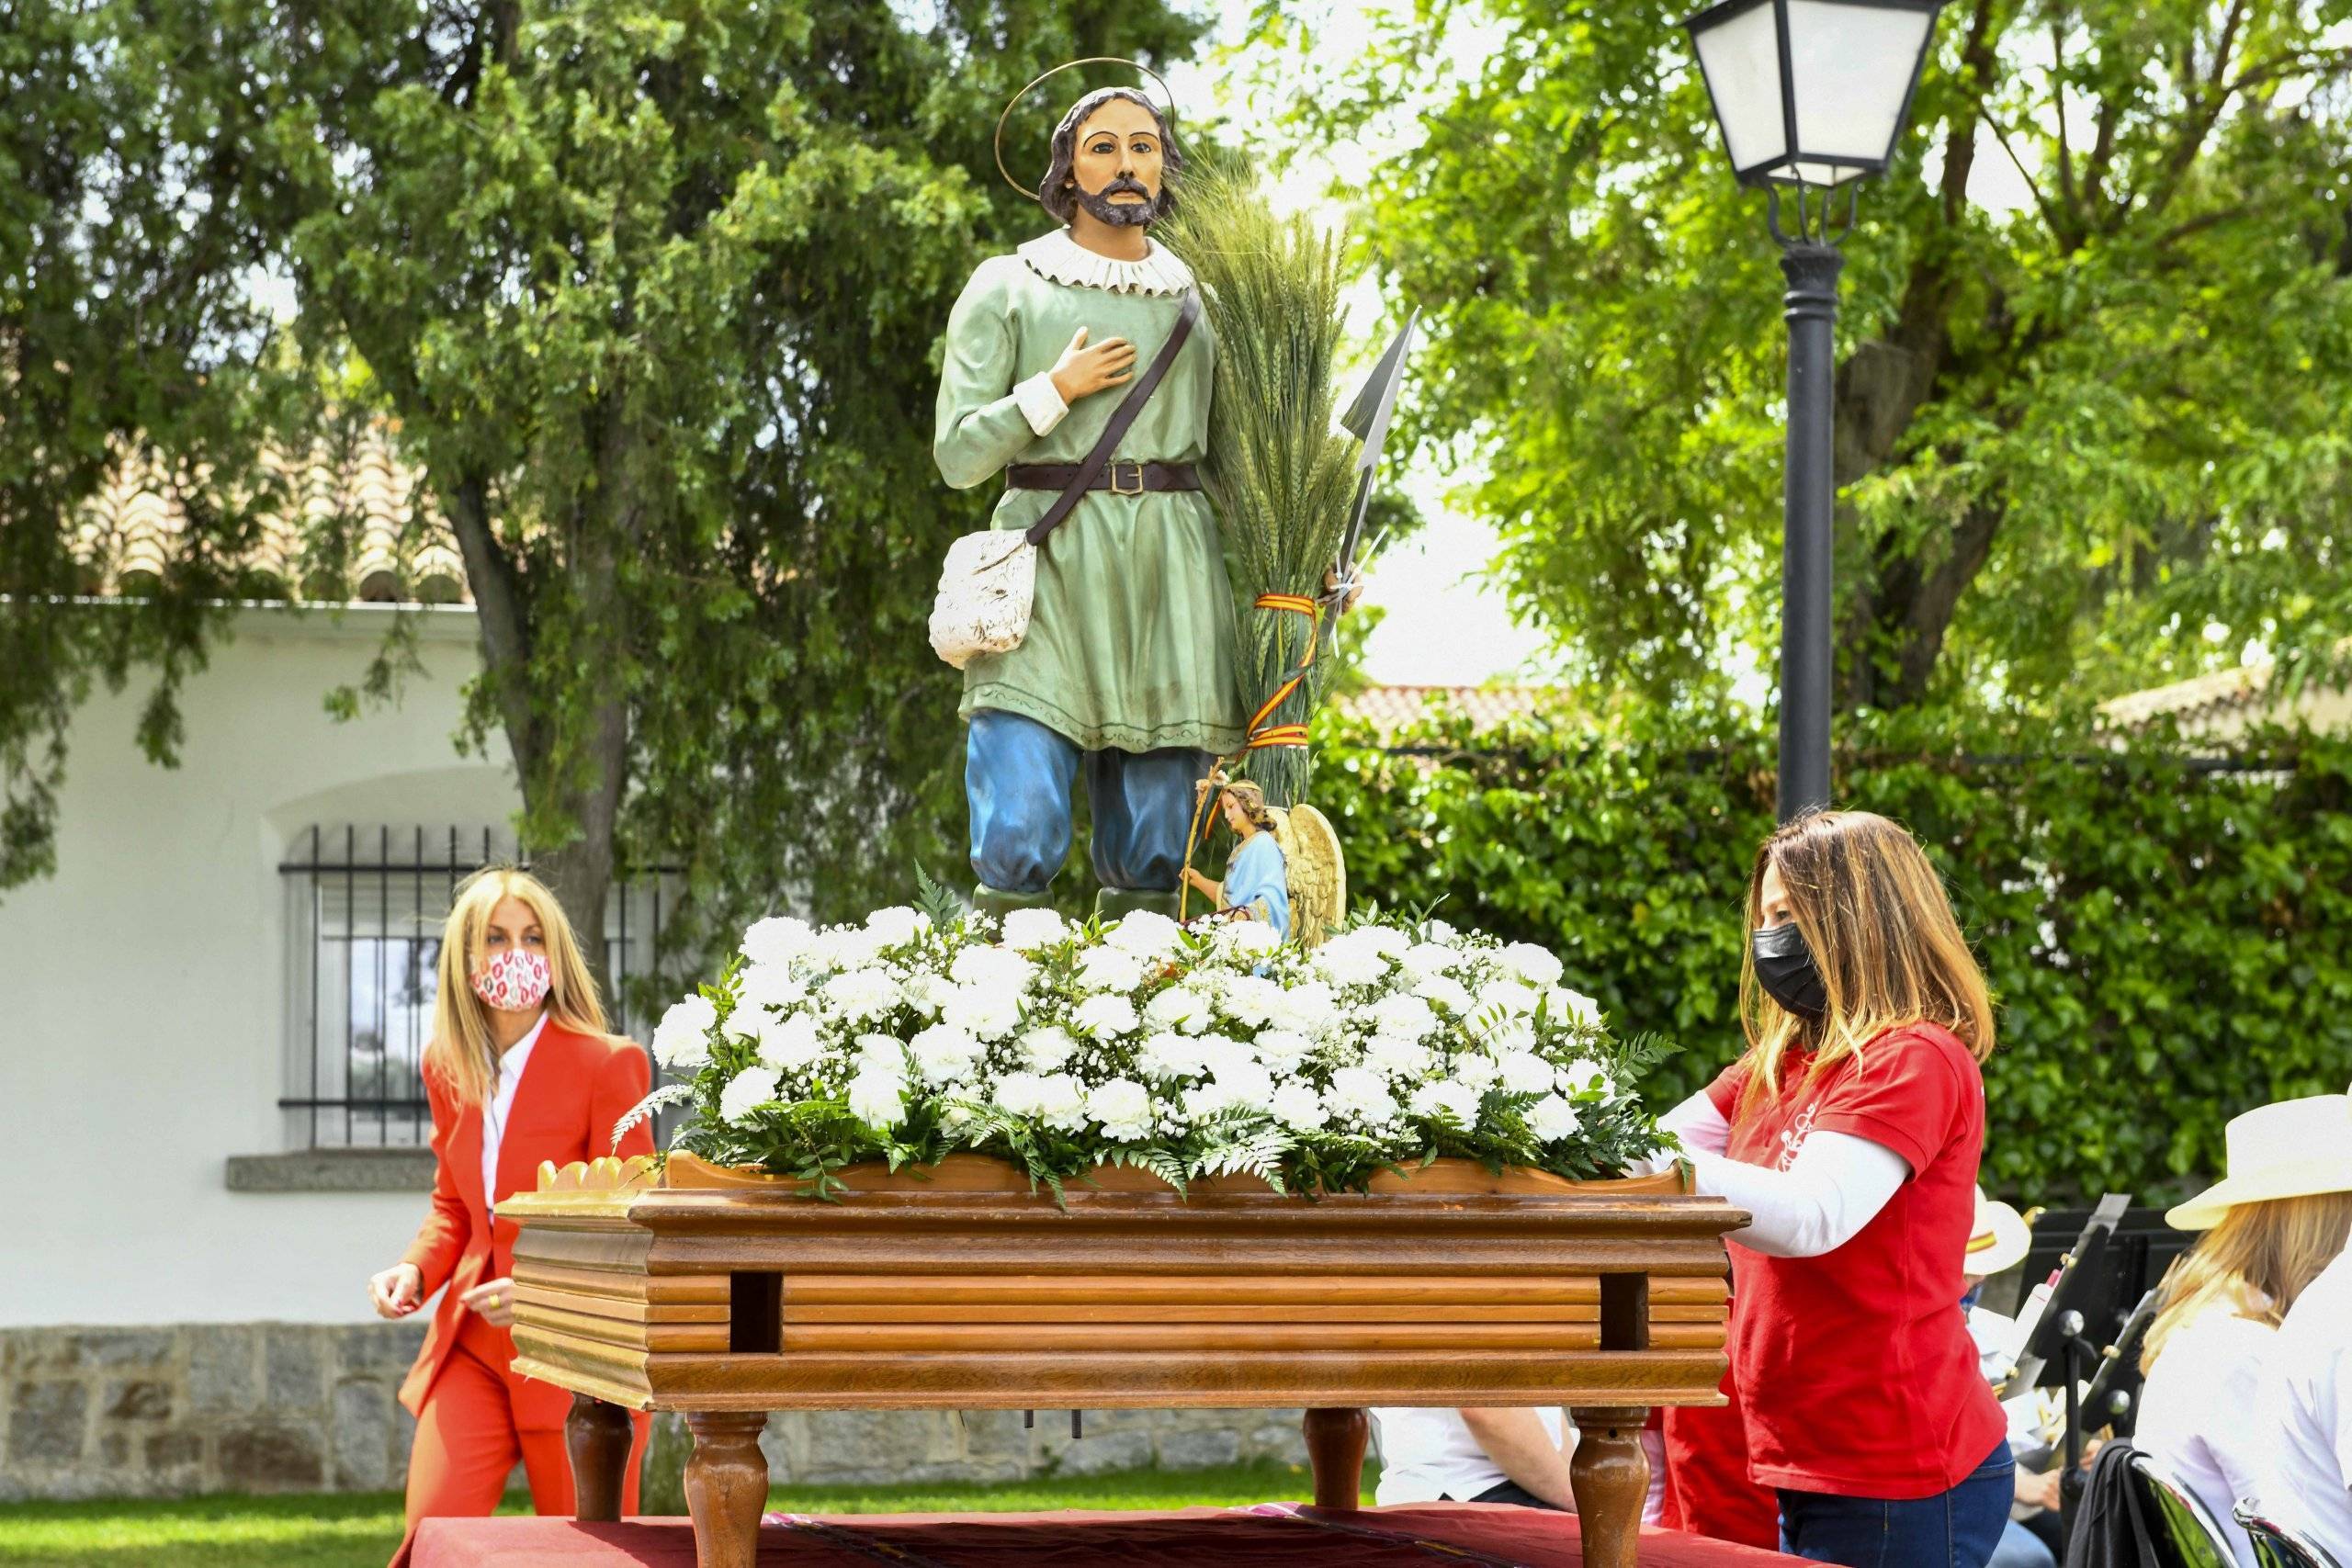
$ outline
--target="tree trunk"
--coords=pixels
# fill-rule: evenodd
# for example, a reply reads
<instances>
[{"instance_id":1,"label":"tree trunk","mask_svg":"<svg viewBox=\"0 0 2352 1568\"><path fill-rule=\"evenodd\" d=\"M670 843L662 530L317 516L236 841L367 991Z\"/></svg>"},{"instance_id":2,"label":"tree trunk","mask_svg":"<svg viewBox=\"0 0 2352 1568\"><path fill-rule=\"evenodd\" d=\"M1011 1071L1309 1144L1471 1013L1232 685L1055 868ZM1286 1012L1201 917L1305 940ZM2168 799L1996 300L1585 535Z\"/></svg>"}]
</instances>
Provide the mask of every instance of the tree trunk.
<instances>
[{"instance_id":1,"label":"tree trunk","mask_svg":"<svg viewBox=\"0 0 2352 1568\"><path fill-rule=\"evenodd\" d=\"M576 824L577 835L564 845L534 854L534 871L556 896L572 925L608 1012L616 1017L620 1010L610 953L605 937L609 896L616 871L616 848L618 810L625 780L628 731L626 703L615 697L595 709L594 776L587 786L559 802L563 815ZM536 815L542 802L533 797L532 776L517 752L518 773L525 779L526 808Z\"/></svg>"}]
</instances>

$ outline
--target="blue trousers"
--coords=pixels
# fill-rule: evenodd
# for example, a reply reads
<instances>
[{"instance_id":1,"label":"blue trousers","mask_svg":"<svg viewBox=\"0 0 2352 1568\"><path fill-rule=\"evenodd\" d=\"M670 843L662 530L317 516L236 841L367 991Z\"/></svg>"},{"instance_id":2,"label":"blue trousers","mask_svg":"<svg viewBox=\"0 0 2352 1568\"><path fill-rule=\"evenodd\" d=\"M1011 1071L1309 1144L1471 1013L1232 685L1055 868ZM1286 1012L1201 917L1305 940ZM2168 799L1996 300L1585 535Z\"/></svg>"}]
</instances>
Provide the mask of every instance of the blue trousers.
<instances>
[{"instance_id":1,"label":"blue trousers","mask_svg":"<svg viewBox=\"0 0 2352 1568\"><path fill-rule=\"evenodd\" d=\"M1781 1551L1810 1561L1839 1564L1846 1568L1985 1568L2004 1533L2014 1492L2014 1461L2005 1438L1982 1465L1947 1492L1921 1499L1893 1501L1781 1490Z\"/></svg>"},{"instance_id":2,"label":"blue trousers","mask_svg":"<svg viewBox=\"0 0 2352 1568\"><path fill-rule=\"evenodd\" d=\"M1089 751L1034 718L1001 710L980 709L970 716L966 771L972 868L983 886L1010 894L1044 892L1067 859L1073 835L1071 789L1082 761L1091 816L1091 860L1101 886L1118 890L1172 892L1178 888L1194 807L1194 784L1206 776L1214 760L1205 750L1173 748L1136 753L1110 750Z\"/></svg>"}]
</instances>

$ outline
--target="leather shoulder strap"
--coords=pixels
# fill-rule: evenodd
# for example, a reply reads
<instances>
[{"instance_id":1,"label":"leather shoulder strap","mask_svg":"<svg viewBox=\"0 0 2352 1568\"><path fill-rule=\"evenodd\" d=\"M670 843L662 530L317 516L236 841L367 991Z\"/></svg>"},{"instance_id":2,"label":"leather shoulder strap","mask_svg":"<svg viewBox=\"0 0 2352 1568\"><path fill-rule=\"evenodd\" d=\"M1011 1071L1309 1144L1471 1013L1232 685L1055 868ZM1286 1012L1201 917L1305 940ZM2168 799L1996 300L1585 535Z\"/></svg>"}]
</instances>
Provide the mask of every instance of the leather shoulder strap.
<instances>
[{"instance_id":1,"label":"leather shoulder strap","mask_svg":"<svg viewBox=\"0 0 2352 1568\"><path fill-rule=\"evenodd\" d=\"M1090 491L1121 441L1166 374L1189 336L1202 309L1197 291L1187 291L1170 333L1141 377L1131 387L1113 412L1094 446L1079 465L1075 478L1041 517L1025 533L1031 546L1039 546L1069 515L1082 496Z\"/></svg>"}]
</instances>

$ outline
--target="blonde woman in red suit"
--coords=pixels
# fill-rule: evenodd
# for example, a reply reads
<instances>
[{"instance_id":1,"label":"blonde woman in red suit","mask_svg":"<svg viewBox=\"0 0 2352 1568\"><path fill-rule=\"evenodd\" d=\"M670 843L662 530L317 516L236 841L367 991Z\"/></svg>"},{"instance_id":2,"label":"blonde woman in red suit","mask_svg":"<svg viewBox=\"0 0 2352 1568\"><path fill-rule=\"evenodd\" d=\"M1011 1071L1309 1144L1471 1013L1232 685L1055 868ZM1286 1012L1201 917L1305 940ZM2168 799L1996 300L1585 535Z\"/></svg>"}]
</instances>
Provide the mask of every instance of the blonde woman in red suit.
<instances>
[{"instance_id":1,"label":"blonde woman in red suit","mask_svg":"<svg viewBox=\"0 0 2352 1568\"><path fill-rule=\"evenodd\" d=\"M445 928L438 966L435 1027L422 1069L434 1123L435 1178L430 1213L401 1261L368 1281L373 1306L386 1319L409 1316L437 1292L444 1292L423 1348L399 1394L418 1421L407 1478L406 1516L411 1535L422 1517L491 1515L518 1457L525 1465L537 1513L568 1517L577 1511L564 1431L571 1393L514 1373L512 1249L517 1227L490 1212L496 1201L534 1186L538 1165L651 1152L650 1131L640 1124L612 1148L612 1127L648 1090L649 1060L637 1044L607 1034L603 1006L561 908L543 884L516 869L490 868L461 886ZM634 1514L649 1417L637 1414L620 1512Z\"/></svg>"}]
</instances>

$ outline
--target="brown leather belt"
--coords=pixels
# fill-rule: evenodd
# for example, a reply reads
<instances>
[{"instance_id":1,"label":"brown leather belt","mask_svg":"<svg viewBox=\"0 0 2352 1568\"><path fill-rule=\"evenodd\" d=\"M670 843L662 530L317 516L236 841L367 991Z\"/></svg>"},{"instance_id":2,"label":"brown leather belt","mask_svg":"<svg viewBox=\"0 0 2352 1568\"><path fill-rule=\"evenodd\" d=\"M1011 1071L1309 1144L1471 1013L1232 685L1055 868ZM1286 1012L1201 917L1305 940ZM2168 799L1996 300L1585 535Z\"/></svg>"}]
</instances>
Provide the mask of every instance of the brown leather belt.
<instances>
[{"instance_id":1,"label":"brown leather belt","mask_svg":"<svg viewBox=\"0 0 2352 1568\"><path fill-rule=\"evenodd\" d=\"M1105 465L1088 489L1136 496L1147 491L1196 491L1202 488L1193 464L1114 460ZM1064 491L1079 478L1080 464L1013 464L1005 468L1007 488Z\"/></svg>"}]
</instances>

